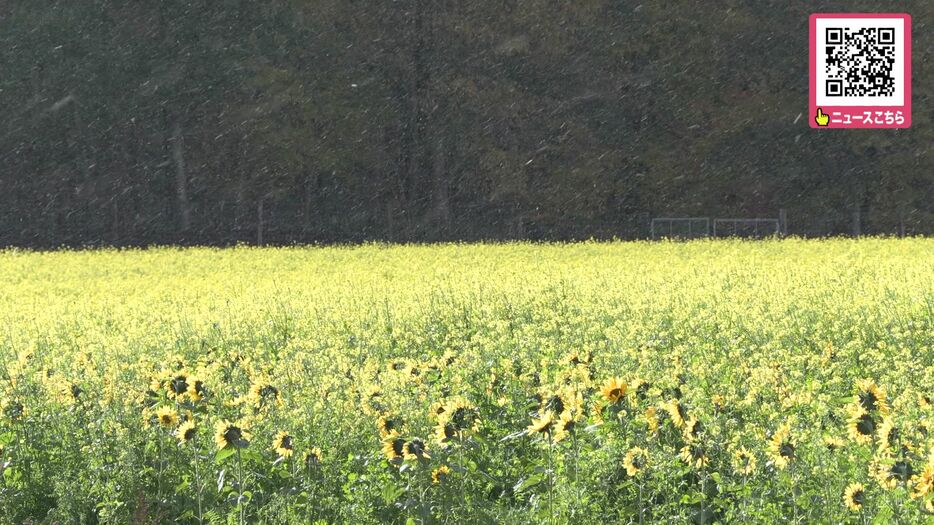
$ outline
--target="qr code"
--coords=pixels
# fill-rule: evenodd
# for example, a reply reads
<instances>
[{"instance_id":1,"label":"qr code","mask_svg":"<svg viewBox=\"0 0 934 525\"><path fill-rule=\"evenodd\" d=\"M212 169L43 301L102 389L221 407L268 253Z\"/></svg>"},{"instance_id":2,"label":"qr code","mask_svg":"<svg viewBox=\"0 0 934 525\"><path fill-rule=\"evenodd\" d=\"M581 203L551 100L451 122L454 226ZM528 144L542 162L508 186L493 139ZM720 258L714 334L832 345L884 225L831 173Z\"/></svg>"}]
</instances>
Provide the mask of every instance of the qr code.
<instances>
[{"instance_id":1,"label":"qr code","mask_svg":"<svg viewBox=\"0 0 934 525\"><path fill-rule=\"evenodd\" d=\"M816 19L814 31L816 102L818 106L903 106L906 89L906 29L904 20L900 18L838 18L828 17Z\"/></svg>"},{"instance_id":2,"label":"qr code","mask_svg":"<svg viewBox=\"0 0 934 525\"><path fill-rule=\"evenodd\" d=\"M842 27L827 27L825 35L825 94L829 97L890 97L894 95L896 87L895 68L896 58L895 29L891 27L865 27L857 29Z\"/></svg>"}]
</instances>

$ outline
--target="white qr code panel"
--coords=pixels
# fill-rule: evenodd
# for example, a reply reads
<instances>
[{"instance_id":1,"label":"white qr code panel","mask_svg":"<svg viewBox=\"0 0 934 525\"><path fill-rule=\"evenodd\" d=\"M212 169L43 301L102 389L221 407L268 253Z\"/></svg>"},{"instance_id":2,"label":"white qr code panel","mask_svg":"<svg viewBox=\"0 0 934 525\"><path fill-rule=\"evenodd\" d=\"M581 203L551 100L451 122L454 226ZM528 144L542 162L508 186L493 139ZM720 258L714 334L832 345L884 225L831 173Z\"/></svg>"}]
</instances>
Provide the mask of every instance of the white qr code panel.
<instances>
[{"instance_id":1,"label":"white qr code panel","mask_svg":"<svg viewBox=\"0 0 934 525\"><path fill-rule=\"evenodd\" d=\"M816 102L818 106L903 106L905 102L905 20L900 18L819 18L816 23L815 33L816 43Z\"/></svg>"}]
</instances>

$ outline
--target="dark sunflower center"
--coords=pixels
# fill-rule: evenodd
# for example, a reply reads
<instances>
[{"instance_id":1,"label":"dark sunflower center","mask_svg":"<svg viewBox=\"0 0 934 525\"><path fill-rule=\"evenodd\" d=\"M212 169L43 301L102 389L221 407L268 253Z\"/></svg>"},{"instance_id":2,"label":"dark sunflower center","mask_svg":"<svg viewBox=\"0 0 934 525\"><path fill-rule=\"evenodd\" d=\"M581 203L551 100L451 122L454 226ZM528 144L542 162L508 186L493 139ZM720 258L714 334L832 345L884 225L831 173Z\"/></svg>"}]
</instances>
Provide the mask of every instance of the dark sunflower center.
<instances>
[{"instance_id":1,"label":"dark sunflower center","mask_svg":"<svg viewBox=\"0 0 934 525\"><path fill-rule=\"evenodd\" d=\"M863 504L864 496L864 491L862 490L858 490L854 492L852 496L852 500L855 505L860 506Z\"/></svg>"},{"instance_id":2,"label":"dark sunflower center","mask_svg":"<svg viewBox=\"0 0 934 525\"><path fill-rule=\"evenodd\" d=\"M183 437L186 441L194 438L196 431L194 427L188 429L184 432Z\"/></svg>"},{"instance_id":3,"label":"dark sunflower center","mask_svg":"<svg viewBox=\"0 0 934 525\"><path fill-rule=\"evenodd\" d=\"M320 460L316 453L312 452L310 452L307 457L306 460L306 466L310 468L316 466Z\"/></svg>"},{"instance_id":4,"label":"dark sunflower center","mask_svg":"<svg viewBox=\"0 0 934 525\"><path fill-rule=\"evenodd\" d=\"M472 419L470 413L466 408L462 407L458 407L452 415L451 420L456 430L463 430L467 428L470 424Z\"/></svg>"},{"instance_id":5,"label":"dark sunflower center","mask_svg":"<svg viewBox=\"0 0 934 525\"><path fill-rule=\"evenodd\" d=\"M699 421L695 421L693 425L689 430L689 434L693 436L697 436L701 433L702 429L702 425Z\"/></svg>"},{"instance_id":6,"label":"dark sunflower center","mask_svg":"<svg viewBox=\"0 0 934 525\"><path fill-rule=\"evenodd\" d=\"M267 385L260 389L260 396L264 398L277 396L278 392L278 389L271 385Z\"/></svg>"},{"instance_id":7,"label":"dark sunflower center","mask_svg":"<svg viewBox=\"0 0 934 525\"><path fill-rule=\"evenodd\" d=\"M394 454L398 456L403 454L405 445L405 440L400 438L401 439L395 439L392 443L392 447Z\"/></svg>"},{"instance_id":8,"label":"dark sunflower center","mask_svg":"<svg viewBox=\"0 0 934 525\"><path fill-rule=\"evenodd\" d=\"M785 442L781 444L779 449L779 453L782 457L789 458L793 458L795 453L795 449L794 445L790 443Z\"/></svg>"},{"instance_id":9,"label":"dark sunflower center","mask_svg":"<svg viewBox=\"0 0 934 525\"><path fill-rule=\"evenodd\" d=\"M892 467L890 471L890 477L891 477L900 481L906 481L912 477L914 473L912 468L908 462L900 461L895 463Z\"/></svg>"},{"instance_id":10,"label":"dark sunflower center","mask_svg":"<svg viewBox=\"0 0 934 525\"><path fill-rule=\"evenodd\" d=\"M418 455L423 455L425 451L425 446L423 442L419 439L415 439L408 443L408 447L411 454Z\"/></svg>"},{"instance_id":11,"label":"dark sunflower center","mask_svg":"<svg viewBox=\"0 0 934 525\"><path fill-rule=\"evenodd\" d=\"M876 410L878 398L873 392L867 391L865 392L861 392L859 395L860 404L865 410L870 411Z\"/></svg>"},{"instance_id":12,"label":"dark sunflower center","mask_svg":"<svg viewBox=\"0 0 934 525\"><path fill-rule=\"evenodd\" d=\"M619 388L614 388L610 390L609 395L610 398L613 399L619 398L621 395L621 389Z\"/></svg>"},{"instance_id":13,"label":"dark sunflower center","mask_svg":"<svg viewBox=\"0 0 934 525\"><path fill-rule=\"evenodd\" d=\"M872 435L875 427L875 422L869 414L863 414L859 419L856 425L857 431L862 435L867 436Z\"/></svg>"},{"instance_id":14,"label":"dark sunflower center","mask_svg":"<svg viewBox=\"0 0 934 525\"><path fill-rule=\"evenodd\" d=\"M293 449L293 440L292 436L285 436L281 439L280 444L280 448L291 450Z\"/></svg>"},{"instance_id":15,"label":"dark sunflower center","mask_svg":"<svg viewBox=\"0 0 934 525\"><path fill-rule=\"evenodd\" d=\"M898 429L893 427L888 432L886 437L889 442L897 441L899 437L899 433Z\"/></svg>"},{"instance_id":16,"label":"dark sunflower center","mask_svg":"<svg viewBox=\"0 0 934 525\"><path fill-rule=\"evenodd\" d=\"M555 395L551 397L545 405L546 409L552 410L557 413L561 413L564 411L565 405L563 401L560 396Z\"/></svg>"},{"instance_id":17,"label":"dark sunflower center","mask_svg":"<svg viewBox=\"0 0 934 525\"><path fill-rule=\"evenodd\" d=\"M22 416L25 408L23 404L19 402L15 402L7 407L7 415L12 419L17 419Z\"/></svg>"},{"instance_id":18,"label":"dark sunflower center","mask_svg":"<svg viewBox=\"0 0 934 525\"><path fill-rule=\"evenodd\" d=\"M229 426L225 431L223 435L226 442L230 444L237 444L242 438L242 430L235 426Z\"/></svg>"},{"instance_id":19,"label":"dark sunflower center","mask_svg":"<svg viewBox=\"0 0 934 525\"><path fill-rule=\"evenodd\" d=\"M647 395L650 385L647 383L641 383L636 390L637 395L640 400L644 400Z\"/></svg>"},{"instance_id":20,"label":"dark sunflower center","mask_svg":"<svg viewBox=\"0 0 934 525\"><path fill-rule=\"evenodd\" d=\"M171 382L171 387L172 391L176 394L181 394L187 391L188 387L187 378L184 376L176 376Z\"/></svg>"}]
</instances>

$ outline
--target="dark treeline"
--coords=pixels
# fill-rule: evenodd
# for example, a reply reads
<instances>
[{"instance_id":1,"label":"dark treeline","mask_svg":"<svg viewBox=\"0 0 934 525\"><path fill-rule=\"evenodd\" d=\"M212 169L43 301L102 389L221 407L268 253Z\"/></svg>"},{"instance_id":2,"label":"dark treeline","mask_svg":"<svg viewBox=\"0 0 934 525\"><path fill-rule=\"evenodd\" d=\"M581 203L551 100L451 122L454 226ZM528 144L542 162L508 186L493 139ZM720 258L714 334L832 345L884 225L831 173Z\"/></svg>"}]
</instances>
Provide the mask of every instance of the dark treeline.
<instances>
[{"instance_id":1,"label":"dark treeline","mask_svg":"<svg viewBox=\"0 0 934 525\"><path fill-rule=\"evenodd\" d=\"M349 0L61 0L8 0L0 4L0 245L36 246L172 243L417 241L421 240L631 238L646 236L653 216L774 217L786 209L789 234L934 234L934 170L930 98L934 77L928 58L934 42L932 2L818 2L798 0L555 1ZM807 126L807 19L813 11L909 12L914 18L914 119L910 130L820 132Z\"/></svg>"}]
</instances>

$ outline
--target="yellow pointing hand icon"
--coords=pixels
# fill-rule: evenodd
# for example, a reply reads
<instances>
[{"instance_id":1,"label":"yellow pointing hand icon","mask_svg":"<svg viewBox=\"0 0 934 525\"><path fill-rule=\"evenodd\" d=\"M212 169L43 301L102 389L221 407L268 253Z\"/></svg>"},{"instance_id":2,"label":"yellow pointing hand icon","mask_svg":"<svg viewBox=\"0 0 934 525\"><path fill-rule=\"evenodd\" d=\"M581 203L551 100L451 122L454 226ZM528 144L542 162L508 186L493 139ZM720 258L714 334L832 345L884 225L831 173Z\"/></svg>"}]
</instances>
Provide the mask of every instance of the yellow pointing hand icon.
<instances>
[{"instance_id":1,"label":"yellow pointing hand icon","mask_svg":"<svg viewBox=\"0 0 934 525\"><path fill-rule=\"evenodd\" d=\"M822 112L822 108L817 108L817 114L815 120L818 126L827 126L829 123L830 117Z\"/></svg>"}]
</instances>

